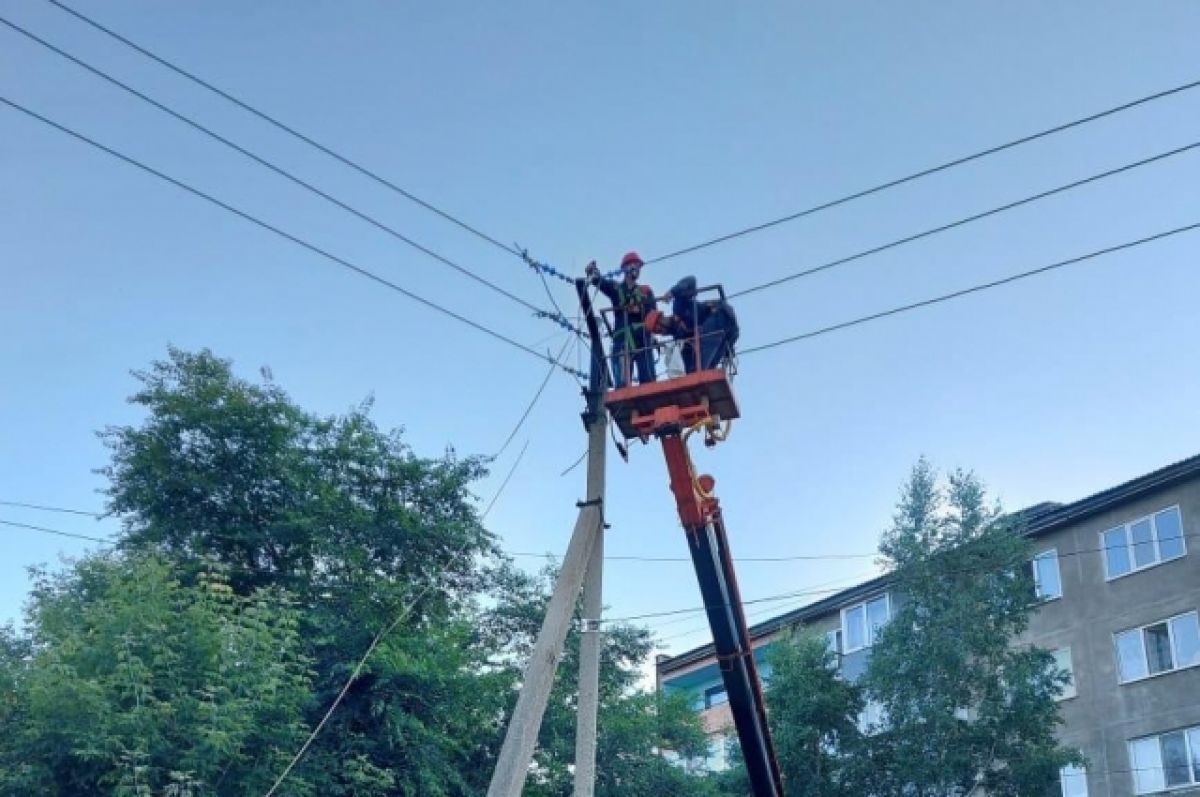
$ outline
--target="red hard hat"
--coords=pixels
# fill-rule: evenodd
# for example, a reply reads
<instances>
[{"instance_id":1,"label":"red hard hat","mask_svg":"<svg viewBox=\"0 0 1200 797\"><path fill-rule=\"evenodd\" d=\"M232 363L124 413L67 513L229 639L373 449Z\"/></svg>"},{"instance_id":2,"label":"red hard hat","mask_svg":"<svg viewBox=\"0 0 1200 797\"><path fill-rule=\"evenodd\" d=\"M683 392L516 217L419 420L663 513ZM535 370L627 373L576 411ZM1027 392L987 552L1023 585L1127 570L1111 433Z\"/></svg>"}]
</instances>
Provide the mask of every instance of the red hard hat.
<instances>
[{"instance_id":1,"label":"red hard hat","mask_svg":"<svg viewBox=\"0 0 1200 797\"><path fill-rule=\"evenodd\" d=\"M640 256L636 251L630 251L624 255L621 261L621 268L624 269L634 266L640 267L644 265L644 262Z\"/></svg>"}]
</instances>

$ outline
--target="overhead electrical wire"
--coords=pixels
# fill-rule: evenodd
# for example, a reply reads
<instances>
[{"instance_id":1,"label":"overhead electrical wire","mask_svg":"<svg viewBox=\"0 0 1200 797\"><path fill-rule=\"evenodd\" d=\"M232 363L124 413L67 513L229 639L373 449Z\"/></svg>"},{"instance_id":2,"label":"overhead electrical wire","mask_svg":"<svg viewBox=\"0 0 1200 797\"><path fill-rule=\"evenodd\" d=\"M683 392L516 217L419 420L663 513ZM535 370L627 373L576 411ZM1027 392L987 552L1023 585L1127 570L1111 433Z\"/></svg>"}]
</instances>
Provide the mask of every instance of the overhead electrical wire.
<instances>
[{"instance_id":1,"label":"overhead electrical wire","mask_svg":"<svg viewBox=\"0 0 1200 797\"><path fill-rule=\"evenodd\" d=\"M200 198L270 232L374 282L399 293L420 304L456 320L512 347L531 355L541 361L554 364L570 373L575 373L574 369L474 320L419 295L394 282L281 229L165 173L141 162L68 127L52 120L6 97L0 96L1 103L74 138Z\"/></svg>"},{"instance_id":2,"label":"overhead electrical wire","mask_svg":"<svg viewBox=\"0 0 1200 797\"><path fill-rule=\"evenodd\" d=\"M549 367L545 376L535 393L509 434L496 452L489 458L494 460L501 455L521 429L543 394L552 376L557 369L555 364L561 361L573 339L569 336Z\"/></svg>"},{"instance_id":3,"label":"overhead electrical wire","mask_svg":"<svg viewBox=\"0 0 1200 797\"><path fill-rule=\"evenodd\" d=\"M701 606L619 617L597 618L597 622L614 623L702 612L712 608L727 608L727 604L707 604ZM750 605L781 601L822 592L822 590L803 590L799 591L782 593L742 601L742 605ZM979 567L961 568L945 571L946 575L956 575L998 573L1023 564L1029 560L1017 560L1001 568L987 567ZM1067 551L1058 551L1056 555L1059 559L1096 553L1106 553L1111 547L1099 547L1097 548L1083 548ZM1177 536L1181 539L1200 538L1200 533L1182 533ZM886 577L889 573L884 573L877 577Z\"/></svg>"},{"instance_id":4,"label":"overhead electrical wire","mask_svg":"<svg viewBox=\"0 0 1200 797\"><path fill-rule=\"evenodd\" d=\"M521 463L529 446L529 441L526 440L509 470L497 490L480 516L481 521L487 518L491 511L509 483L512 477Z\"/></svg>"},{"instance_id":5,"label":"overhead electrical wire","mask_svg":"<svg viewBox=\"0 0 1200 797\"><path fill-rule=\"evenodd\" d=\"M71 514L93 517L98 518L104 517L103 513L98 513L87 511L46 505L0 500L0 506L7 506L44 511Z\"/></svg>"},{"instance_id":6,"label":"overhead electrical wire","mask_svg":"<svg viewBox=\"0 0 1200 797\"><path fill-rule=\"evenodd\" d=\"M172 62L77 10L57 0L48 0L54 6L184 78L220 97L283 132L325 154L345 166L425 209L485 242L512 256L527 261L526 253L514 245L506 244L475 226L422 198L360 163L324 144L242 99ZM560 317L565 317L541 270L536 270L551 304Z\"/></svg>"},{"instance_id":7,"label":"overhead electrical wire","mask_svg":"<svg viewBox=\"0 0 1200 797\"><path fill-rule=\"evenodd\" d=\"M79 11L57 0L47 0L53 5L99 31L192 82L219 96L249 113L310 146L379 184L391 190L478 238L512 255L520 257L521 253L514 247L505 244L458 217L436 206L381 175L318 141L241 99L129 39Z\"/></svg>"},{"instance_id":8,"label":"overhead electrical wire","mask_svg":"<svg viewBox=\"0 0 1200 797\"><path fill-rule=\"evenodd\" d=\"M58 536L108 544L114 543L113 539L95 536L63 531L46 527L2 519L0 519L0 525L25 529Z\"/></svg>"},{"instance_id":9,"label":"overhead electrical wire","mask_svg":"<svg viewBox=\"0 0 1200 797\"><path fill-rule=\"evenodd\" d=\"M761 557L734 557L736 563L783 563L795 561L826 561L871 558L879 558L879 553L863 553L859 554L838 554ZM0 524L61 536L112 544L114 539L68 532L42 526L0 519ZM666 563L670 562L691 563L692 559L685 557L652 557L629 555L605 555L605 561L630 561L652 563ZM526 442L498 491L489 502L489 507L494 504L515 470L528 446ZM501 549L501 553L513 557L554 558L554 554L519 551L510 551ZM95 517L104 517L103 514L51 507L37 507L49 511L64 512ZM11 502L0 502L0 504L15 506L32 506ZM1186 537L1199 535L1183 535Z\"/></svg>"},{"instance_id":10,"label":"overhead electrical wire","mask_svg":"<svg viewBox=\"0 0 1200 797\"><path fill-rule=\"evenodd\" d=\"M1200 145L1198 141L1063 185L910 235L862 251L730 293L729 298L740 297L800 279L944 232L1059 194L1117 175L1176 156L1196 150Z\"/></svg>"},{"instance_id":11,"label":"overhead electrical wire","mask_svg":"<svg viewBox=\"0 0 1200 797\"><path fill-rule=\"evenodd\" d=\"M863 554L827 554L761 557L757 556L735 557L735 561L741 563L783 563L797 561L827 561L872 558L878 557L878 553L865 553ZM27 508L42 511L65 513L97 518L109 517L103 513L54 506L7 501L0 501L0 505ZM620 555L606 554L605 561L625 561L649 563L689 563L693 561L688 557L663 557L631 555ZM4 521L0 522L63 536L70 536L102 542L112 542L111 539L92 537L42 527ZM513 557L552 559L556 556L552 553L541 553L501 549L501 553Z\"/></svg>"},{"instance_id":12,"label":"overhead electrical wire","mask_svg":"<svg viewBox=\"0 0 1200 797\"><path fill-rule=\"evenodd\" d=\"M1147 104L1200 87L1200 80L1194 80L1174 87L1153 93L1086 116L999 144L862 190L851 193L775 219L738 230L646 260L647 265L675 258L830 209L974 161Z\"/></svg>"},{"instance_id":13,"label":"overhead electrical wire","mask_svg":"<svg viewBox=\"0 0 1200 797\"><path fill-rule=\"evenodd\" d=\"M1047 273L1054 270L1117 252L1130 249L1170 237L1197 230L1200 226L1200 221L1167 230L1131 241L1107 247L1074 257L948 293L835 324L740 350L738 355L748 355L827 334L888 317L923 308Z\"/></svg>"},{"instance_id":14,"label":"overhead electrical wire","mask_svg":"<svg viewBox=\"0 0 1200 797\"><path fill-rule=\"evenodd\" d=\"M282 177L393 237L414 249L529 310L536 315L546 314L544 310L402 233L393 227L356 208L226 137L49 42L17 24L0 15L0 23L91 73L244 156Z\"/></svg>"},{"instance_id":15,"label":"overhead electrical wire","mask_svg":"<svg viewBox=\"0 0 1200 797\"><path fill-rule=\"evenodd\" d=\"M664 635L657 634L660 629L668 625L687 622L696 619L692 616L686 615L659 624L647 625L655 634L654 640L657 644L679 639L698 634L708 633L711 642L711 628L707 622ZM806 606L810 604L810 598L815 596L808 596L797 600L797 606L777 605L764 605L747 612L745 617L748 621L763 617L767 618L763 622ZM835 594L851 587L845 586L828 588L828 594ZM868 576L860 579L859 583L867 580L873 576ZM820 588L820 592L825 592L827 588ZM813 587L814 592L819 588Z\"/></svg>"},{"instance_id":16,"label":"overhead electrical wire","mask_svg":"<svg viewBox=\"0 0 1200 797\"><path fill-rule=\"evenodd\" d=\"M830 593L842 591L875 577L876 573L869 573L853 576L843 577L810 585L808 589L812 591L830 589ZM650 629L657 632L665 627L688 622L695 618L684 616L654 624L647 624ZM665 637L658 637L658 642L710 629L707 624L683 631L677 632ZM760 616L782 610L771 606L761 606L753 610L746 612L747 619ZM848 585L844 582L853 582Z\"/></svg>"},{"instance_id":17,"label":"overhead electrical wire","mask_svg":"<svg viewBox=\"0 0 1200 797\"><path fill-rule=\"evenodd\" d=\"M854 586L826 589L811 589L773 594L743 601L744 605L772 603L818 594L839 592ZM643 614L618 617L600 618L598 622L613 623L699 613L707 610L710 606L705 605ZM109 544L117 542L112 539L66 532L41 526L0 519L0 525L8 526L68 537ZM1109 547L1098 547L1056 552L1059 559L1109 551ZM489 503L485 515L499 498L524 454L524 447L521 453ZM799 557L807 560L834 558L875 558L881 555L877 552L869 554L845 554L825 556ZM953 574L997 572L994 568L965 568L960 570L949 571ZM734 562L773 561L788 561L784 557L764 559L734 557ZM1200 533L1181 533L1180 539L1191 539L1200 538ZM611 558L619 560L637 559L641 557L606 557L606 562ZM516 552L503 552L512 555L535 555ZM652 561L674 561L672 558Z\"/></svg>"},{"instance_id":18,"label":"overhead electrical wire","mask_svg":"<svg viewBox=\"0 0 1200 797\"><path fill-rule=\"evenodd\" d=\"M829 554L766 556L734 556L734 561L740 563L782 563L800 561L828 561L873 558L878 557L877 552L868 554ZM690 563L694 561L689 557L618 555L605 554L605 561L627 561L649 563ZM554 554L523 551L504 551L507 555L517 557L546 558L554 558Z\"/></svg>"}]
</instances>

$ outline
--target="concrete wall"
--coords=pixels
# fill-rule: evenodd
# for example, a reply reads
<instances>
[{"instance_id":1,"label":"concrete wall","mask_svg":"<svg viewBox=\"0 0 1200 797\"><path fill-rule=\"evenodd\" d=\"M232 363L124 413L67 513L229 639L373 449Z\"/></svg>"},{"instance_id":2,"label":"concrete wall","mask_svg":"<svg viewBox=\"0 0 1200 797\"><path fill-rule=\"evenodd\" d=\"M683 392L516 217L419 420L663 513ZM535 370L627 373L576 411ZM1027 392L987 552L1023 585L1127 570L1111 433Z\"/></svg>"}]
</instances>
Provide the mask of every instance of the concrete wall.
<instances>
[{"instance_id":1,"label":"concrete wall","mask_svg":"<svg viewBox=\"0 0 1200 797\"><path fill-rule=\"evenodd\" d=\"M1044 604L1033 619L1025 640L1046 648L1071 647L1077 695L1061 703L1065 723L1061 736L1065 743L1080 748L1088 759L1088 797L1123 797L1134 794L1127 741L1134 738L1200 724L1200 667L1166 673L1126 685L1119 684L1113 633L1200 608L1200 496L1200 483L1195 482L1146 496L1038 539L1036 549L1058 548L1063 597ZM1187 554L1183 557L1106 582L1100 532L1173 505L1180 507Z\"/></svg>"}]
</instances>

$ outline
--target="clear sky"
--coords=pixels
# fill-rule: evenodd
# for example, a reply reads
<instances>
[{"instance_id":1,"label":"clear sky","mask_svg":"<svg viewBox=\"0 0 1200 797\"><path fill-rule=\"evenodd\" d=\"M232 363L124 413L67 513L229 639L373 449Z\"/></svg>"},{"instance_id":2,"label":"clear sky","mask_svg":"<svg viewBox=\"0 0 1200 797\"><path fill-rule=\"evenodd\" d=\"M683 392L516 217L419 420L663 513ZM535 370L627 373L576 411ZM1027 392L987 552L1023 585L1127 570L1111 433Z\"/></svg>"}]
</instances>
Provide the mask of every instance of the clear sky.
<instances>
[{"instance_id":1,"label":"clear sky","mask_svg":"<svg viewBox=\"0 0 1200 797\"><path fill-rule=\"evenodd\" d=\"M650 257L1199 77L1200 4L1178 0L1153 3L602 3L78 2L85 12L488 231L568 270L595 258L609 268L631 247ZM0 114L0 499L100 509L106 453L94 433L108 424L138 423L129 373L176 346L213 348L252 378L264 364L305 408L336 413L374 394L380 424L404 427L416 451L488 453L498 446L542 379L546 365L393 294L3 107ZM743 358L736 386L745 416L727 443L697 457L716 477L736 556L870 553L889 518L899 484L916 458L976 469L1010 509L1044 500L1071 500L1200 451L1200 376L1196 369L1200 233L1190 234L929 309ZM1191 153L737 302L746 347L1200 220L1200 153ZM0 92L524 342L559 346L556 329L2 27L0 31ZM688 272L735 290L1200 139L1200 90L1194 90L859 202L645 270L659 291ZM525 266L299 144L39 0L8 0L0 12L536 303L545 299ZM583 475L558 476L584 447L577 385L559 375L479 495L489 497L527 436L529 452L488 522L510 551L564 552ZM610 460L608 553L687 557L659 451L635 446L631 463ZM689 563L611 561L606 570L609 617L699 605ZM873 574L871 559L743 564L739 572L746 599L852 582ZM17 618L28 586L23 568L86 550L87 544L0 526L0 619ZM113 532L111 522L3 508L1 518L90 534ZM701 615L655 621L668 651L707 641Z\"/></svg>"}]
</instances>

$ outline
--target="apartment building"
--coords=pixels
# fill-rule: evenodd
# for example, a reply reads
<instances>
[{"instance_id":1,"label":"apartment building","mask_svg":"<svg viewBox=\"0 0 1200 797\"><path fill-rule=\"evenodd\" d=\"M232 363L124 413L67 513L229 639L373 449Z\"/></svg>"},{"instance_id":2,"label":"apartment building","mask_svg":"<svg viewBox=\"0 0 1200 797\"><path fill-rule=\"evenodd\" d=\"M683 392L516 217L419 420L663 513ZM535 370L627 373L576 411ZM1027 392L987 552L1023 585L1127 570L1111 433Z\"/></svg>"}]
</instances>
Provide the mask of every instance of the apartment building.
<instances>
[{"instance_id":1,"label":"apartment building","mask_svg":"<svg viewBox=\"0 0 1200 797\"><path fill-rule=\"evenodd\" d=\"M1115 797L1164 793L1200 793L1200 455L1068 504L1044 503L1022 511L1035 552L1031 566L1041 602L1022 641L1050 649L1073 678L1060 697L1065 723L1060 734L1064 743L1080 749L1089 761L1086 768L1063 770L1061 784L1063 797ZM838 655L841 674L853 680L865 670L876 631L888 621L902 597L885 575L753 626L751 632L763 679L770 682L766 654L770 645L792 629L802 627L824 633ZM711 644L656 661L659 689L690 694L713 740L709 768L723 768L723 740L734 731ZM870 725L881 720L877 707L869 707L860 721Z\"/></svg>"}]
</instances>

